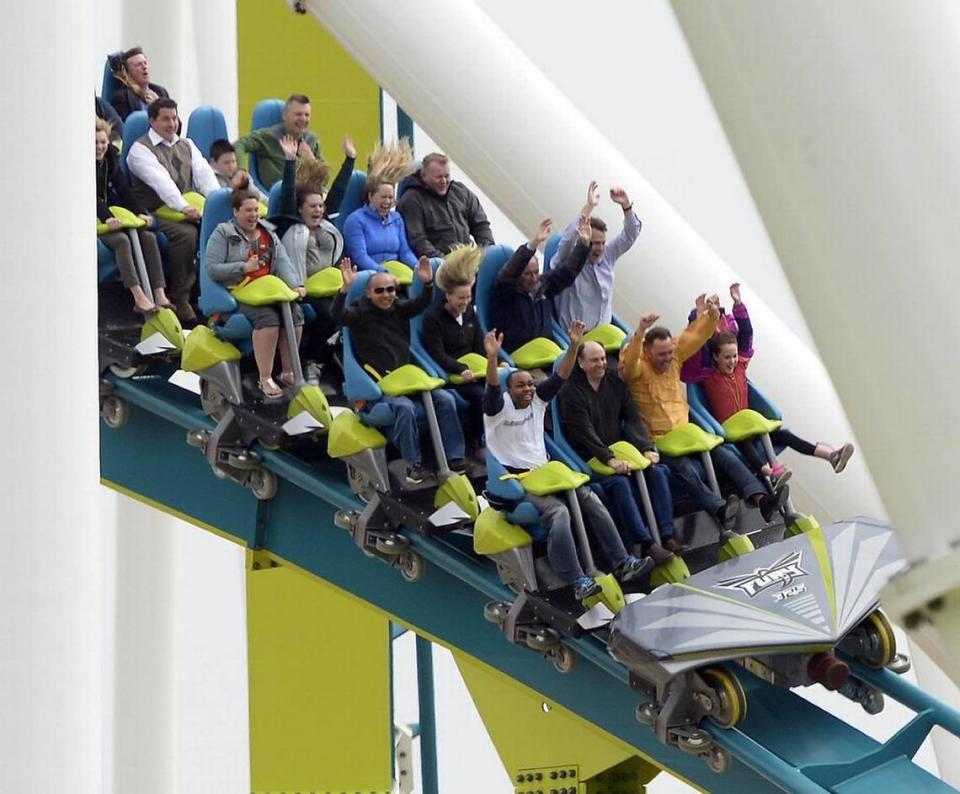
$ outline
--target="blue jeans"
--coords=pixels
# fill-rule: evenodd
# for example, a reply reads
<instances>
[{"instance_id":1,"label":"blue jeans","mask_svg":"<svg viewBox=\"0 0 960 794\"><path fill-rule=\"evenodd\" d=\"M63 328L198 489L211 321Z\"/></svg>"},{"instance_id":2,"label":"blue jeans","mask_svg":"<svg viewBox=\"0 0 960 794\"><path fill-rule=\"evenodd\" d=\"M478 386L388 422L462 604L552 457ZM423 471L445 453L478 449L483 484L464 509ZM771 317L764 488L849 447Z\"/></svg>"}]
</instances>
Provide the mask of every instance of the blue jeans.
<instances>
[{"instance_id":1,"label":"blue jeans","mask_svg":"<svg viewBox=\"0 0 960 794\"><path fill-rule=\"evenodd\" d=\"M618 528L625 545L643 544L648 545L654 541L642 511L640 499L633 479L634 475L627 476L616 474L599 479L596 483L602 492L602 500ZM668 472L664 467L654 466L646 470L647 485L662 541L673 535L672 514L673 502L669 487Z\"/></svg>"},{"instance_id":2,"label":"blue jeans","mask_svg":"<svg viewBox=\"0 0 960 794\"><path fill-rule=\"evenodd\" d=\"M698 506L714 515L724 504L724 500L718 495L714 493L701 477L692 460L692 456L672 457L663 456L661 460L683 484L693 500ZM739 494L745 499L765 492L764 487L738 456L723 444L712 450L710 454L718 479L724 479L732 483Z\"/></svg>"},{"instance_id":3,"label":"blue jeans","mask_svg":"<svg viewBox=\"0 0 960 794\"><path fill-rule=\"evenodd\" d=\"M551 566L559 577L568 584L585 575L578 556L565 495L538 496L526 493L524 500L533 504L540 514L541 522L548 533L548 556ZM608 561L615 569L623 563L627 555L612 519L599 498L587 487L581 486L576 493L588 534L596 539Z\"/></svg>"},{"instance_id":4,"label":"blue jeans","mask_svg":"<svg viewBox=\"0 0 960 794\"><path fill-rule=\"evenodd\" d=\"M421 463L420 431L418 421L418 411L423 412L422 406L418 407L410 397L393 397L384 395L381 400L392 407L394 415L394 421L388 432L388 436L408 463ZM455 399L449 391L440 389L431 392L441 436L448 459L463 458L465 454L464 436L457 411Z\"/></svg>"}]
</instances>

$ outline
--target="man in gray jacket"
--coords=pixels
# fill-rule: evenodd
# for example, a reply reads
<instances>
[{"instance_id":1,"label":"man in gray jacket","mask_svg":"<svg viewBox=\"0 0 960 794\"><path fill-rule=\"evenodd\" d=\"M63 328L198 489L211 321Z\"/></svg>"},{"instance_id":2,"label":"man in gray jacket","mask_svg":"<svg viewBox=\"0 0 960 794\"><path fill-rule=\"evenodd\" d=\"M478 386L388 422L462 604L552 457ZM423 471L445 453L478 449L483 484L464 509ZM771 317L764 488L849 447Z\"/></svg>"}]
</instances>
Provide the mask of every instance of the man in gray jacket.
<instances>
[{"instance_id":1,"label":"man in gray jacket","mask_svg":"<svg viewBox=\"0 0 960 794\"><path fill-rule=\"evenodd\" d=\"M396 207L403 217L410 245L417 256L441 257L450 252L456 245L474 242L480 247L495 244L489 222L477 197L462 183L451 180L449 160L444 154L432 153L423 158L421 169L405 181L403 194Z\"/></svg>"}]
</instances>

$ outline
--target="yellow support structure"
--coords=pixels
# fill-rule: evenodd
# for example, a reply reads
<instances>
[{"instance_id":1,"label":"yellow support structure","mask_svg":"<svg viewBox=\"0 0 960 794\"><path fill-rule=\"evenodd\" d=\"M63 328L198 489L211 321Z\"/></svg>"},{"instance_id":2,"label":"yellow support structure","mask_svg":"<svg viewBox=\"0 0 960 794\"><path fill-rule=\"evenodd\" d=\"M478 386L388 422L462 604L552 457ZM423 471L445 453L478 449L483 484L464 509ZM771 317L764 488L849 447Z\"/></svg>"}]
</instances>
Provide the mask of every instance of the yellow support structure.
<instances>
[{"instance_id":1,"label":"yellow support structure","mask_svg":"<svg viewBox=\"0 0 960 794\"><path fill-rule=\"evenodd\" d=\"M388 794L392 785L391 642L389 620L383 613L298 570L274 563L264 552L248 553L247 584L251 782L251 794L320 794L362 791L366 794Z\"/></svg>"},{"instance_id":2,"label":"yellow support structure","mask_svg":"<svg viewBox=\"0 0 960 794\"><path fill-rule=\"evenodd\" d=\"M635 748L559 706L535 691L509 678L467 655L453 651L455 660L505 768L513 781L516 794L548 794L553 791L569 794L643 794L646 785L661 770L645 758L638 756Z\"/></svg>"},{"instance_id":3,"label":"yellow support structure","mask_svg":"<svg viewBox=\"0 0 960 794\"><path fill-rule=\"evenodd\" d=\"M249 133L253 108L259 100L274 97L284 99L292 93L303 93L310 97L312 108L311 128L320 139L324 157L333 167L332 180L342 160L341 139L348 132L353 136L358 150L357 168L364 169L372 145L380 139L380 98L379 85L312 16L294 14L284 0L237 0L238 63L238 122L241 135Z\"/></svg>"}]
</instances>

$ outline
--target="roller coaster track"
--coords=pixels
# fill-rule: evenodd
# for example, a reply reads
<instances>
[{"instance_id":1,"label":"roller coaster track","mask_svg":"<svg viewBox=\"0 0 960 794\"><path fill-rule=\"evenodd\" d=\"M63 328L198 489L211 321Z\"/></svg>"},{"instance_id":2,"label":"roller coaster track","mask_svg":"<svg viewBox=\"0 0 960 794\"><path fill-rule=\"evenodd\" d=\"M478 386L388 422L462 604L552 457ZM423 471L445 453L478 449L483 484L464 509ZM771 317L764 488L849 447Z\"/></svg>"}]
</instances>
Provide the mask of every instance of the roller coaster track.
<instances>
[{"instance_id":1,"label":"roller coaster track","mask_svg":"<svg viewBox=\"0 0 960 794\"><path fill-rule=\"evenodd\" d=\"M916 712L916 717L887 742L880 743L789 691L770 685L737 667L749 704L747 716L735 729L724 730L705 724L717 744L729 752L732 760L727 771L717 774L697 757L660 743L633 715L643 696L629 688L627 670L608 655L604 644L592 636L565 640L578 654L576 670L562 675L537 655L507 643L499 630L482 618L482 606L491 599L513 599L491 565L473 555L468 538L453 535L428 537L410 532L411 545L427 561L426 575L414 585L405 581L396 570L362 555L349 534L334 526L335 511L361 507L346 485L343 465L322 456L308 463L282 452L260 450L265 464L279 479L278 495L269 502L258 502L249 490L215 477L201 453L185 444L186 431L213 427L193 395L158 378L117 379L110 375L116 394L130 405L129 419L121 429L101 428L101 478L107 485L251 549L257 549L348 592L424 636L488 665L625 743L654 765L704 790L719 792L895 792L955 791L910 760L934 723L960 735L960 713L938 702L888 670L867 670L850 661L853 673Z\"/></svg>"}]
</instances>

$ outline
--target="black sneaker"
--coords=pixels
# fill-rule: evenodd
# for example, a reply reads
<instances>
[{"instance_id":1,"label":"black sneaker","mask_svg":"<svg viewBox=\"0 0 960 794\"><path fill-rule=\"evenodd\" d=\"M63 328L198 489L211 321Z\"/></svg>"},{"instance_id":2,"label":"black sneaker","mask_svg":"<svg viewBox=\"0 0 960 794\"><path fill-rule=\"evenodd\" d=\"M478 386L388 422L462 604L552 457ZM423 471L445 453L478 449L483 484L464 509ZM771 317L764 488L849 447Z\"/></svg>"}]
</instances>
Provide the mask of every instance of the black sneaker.
<instances>
[{"instance_id":1,"label":"black sneaker","mask_svg":"<svg viewBox=\"0 0 960 794\"><path fill-rule=\"evenodd\" d=\"M773 494L764 494L761 499L758 505L763 519L765 523L769 523L774 514L780 511L784 506L789 497L789 485L785 484L781 484L775 490Z\"/></svg>"},{"instance_id":2,"label":"black sneaker","mask_svg":"<svg viewBox=\"0 0 960 794\"><path fill-rule=\"evenodd\" d=\"M581 601L600 592L601 588L599 584L592 578L584 576L577 579L574 583L574 599Z\"/></svg>"},{"instance_id":3,"label":"black sneaker","mask_svg":"<svg viewBox=\"0 0 960 794\"><path fill-rule=\"evenodd\" d=\"M620 582L625 582L643 574L648 573L654 568L654 561L649 557L640 558L633 555L627 555L615 572L616 577Z\"/></svg>"},{"instance_id":4,"label":"black sneaker","mask_svg":"<svg viewBox=\"0 0 960 794\"><path fill-rule=\"evenodd\" d=\"M407 483L412 484L420 484L430 476L429 472L419 463L409 464L407 468L405 478Z\"/></svg>"},{"instance_id":5,"label":"black sneaker","mask_svg":"<svg viewBox=\"0 0 960 794\"><path fill-rule=\"evenodd\" d=\"M715 514L715 518L720 528L721 532L726 532L731 530L733 522L739 509L740 499L734 494L730 494L727 498L724 504L719 507Z\"/></svg>"},{"instance_id":6,"label":"black sneaker","mask_svg":"<svg viewBox=\"0 0 960 794\"><path fill-rule=\"evenodd\" d=\"M467 461L463 458L453 458L448 460L448 465L451 470L456 473L465 473L467 470Z\"/></svg>"}]
</instances>

